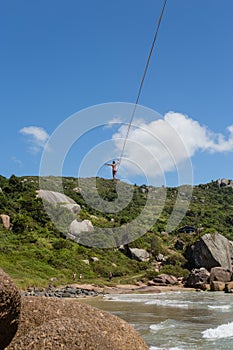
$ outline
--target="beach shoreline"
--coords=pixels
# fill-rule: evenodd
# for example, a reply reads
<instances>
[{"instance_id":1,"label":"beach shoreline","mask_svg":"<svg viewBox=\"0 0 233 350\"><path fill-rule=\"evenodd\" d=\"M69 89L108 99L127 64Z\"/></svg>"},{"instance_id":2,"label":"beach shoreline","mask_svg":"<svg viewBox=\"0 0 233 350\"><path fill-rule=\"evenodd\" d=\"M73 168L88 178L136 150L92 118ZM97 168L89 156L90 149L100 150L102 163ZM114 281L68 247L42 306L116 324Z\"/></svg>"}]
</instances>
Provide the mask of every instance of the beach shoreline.
<instances>
[{"instance_id":1,"label":"beach shoreline","mask_svg":"<svg viewBox=\"0 0 233 350\"><path fill-rule=\"evenodd\" d=\"M149 285L143 283L137 284L116 284L115 286L111 286L103 285L105 286L100 286L93 284L85 283L83 284L71 284L71 287L74 287L87 290L96 292L100 294L120 294L143 293L157 293L166 292L189 291L195 291L195 289L193 288L187 288L182 285L183 284L175 285L169 285L163 286L165 285L147 286Z\"/></svg>"}]
</instances>

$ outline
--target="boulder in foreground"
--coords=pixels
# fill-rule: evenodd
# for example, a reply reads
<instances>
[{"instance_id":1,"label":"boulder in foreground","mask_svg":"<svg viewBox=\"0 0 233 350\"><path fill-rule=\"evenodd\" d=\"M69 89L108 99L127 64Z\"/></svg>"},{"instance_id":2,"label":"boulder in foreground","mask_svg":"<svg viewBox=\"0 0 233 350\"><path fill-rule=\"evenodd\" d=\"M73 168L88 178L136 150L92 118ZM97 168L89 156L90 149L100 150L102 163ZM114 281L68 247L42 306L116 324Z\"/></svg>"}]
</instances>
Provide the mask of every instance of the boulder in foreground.
<instances>
[{"instance_id":1,"label":"boulder in foreground","mask_svg":"<svg viewBox=\"0 0 233 350\"><path fill-rule=\"evenodd\" d=\"M22 306L21 321L18 333L12 342L7 348L7 350L39 350L43 349L50 350L62 349L85 350L148 350L148 347L132 326L117 317L88 305L76 301L66 300L47 299L39 297L26 297L22 299Z\"/></svg>"},{"instance_id":2,"label":"boulder in foreground","mask_svg":"<svg viewBox=\"0 0 233 350\"><path fill-rule=\"evenodd\" d=\"M11 279L4 271L0 269L0 350L4 349L10 343L16 332L18 328L20 313L21 297L19 292L17 288Z\"/></svg>"}]
</instances>

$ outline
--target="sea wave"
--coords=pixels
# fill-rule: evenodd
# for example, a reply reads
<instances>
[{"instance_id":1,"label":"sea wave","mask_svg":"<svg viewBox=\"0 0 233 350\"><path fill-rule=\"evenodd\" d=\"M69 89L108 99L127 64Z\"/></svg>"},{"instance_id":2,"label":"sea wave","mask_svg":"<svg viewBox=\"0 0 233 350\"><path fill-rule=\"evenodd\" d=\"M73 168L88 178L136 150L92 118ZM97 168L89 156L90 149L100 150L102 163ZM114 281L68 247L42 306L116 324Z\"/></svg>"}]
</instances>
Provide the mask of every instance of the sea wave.
<instances>
[{"instance_id":1,"label":"sea wave","mask_svg":"<svg viewBox=\"0 0 233 350\"><path fill-rule=\"evenodd\" d=\"M151 346L150 349L151 350L183 350L179 347L165 348L164 347L160 348L162 347Z\"/></svg>"},{"instance_id":2,"label":"sea wave","mask_svg":"<svg viewBox=\"0 0 233 350\"><path fill-rule=\"evenodd\" d=\"M138 303L145 303L145 298L143 295L140 299L140 295L119 295L121 294L117 295L111 294L110 295L106 295L104 296L104 300L109 301L117 302Z\"/></svg>"},{"instance_id":3,"label":"sea wave","mask_svg":"<svg viewBox=\"0 0 233 350\"><path fill-rule=\"evenodd\" d=\"M215 328L209 328L202 332L203 338L207 339L211 339L216 340L214 339L228 338L233 337L233 322L228 322L227 324L223 324Z\"/></svg>"},{"instance_id":4,"label":"sea wave","mask_svg":"<svg viewBox=\"0 0 233 350\"><path fill-rule=\"evenodd\" d=\"M187 302L188 301L176 300L167 300L169 299L162 300L156 299L158 300L153 300L145 302L146 305L152 305L165 306L169 307L184 308L186 309L190 307L193 303Z\"/></svg>"},{"instance_id":5,"label":"sea wave","mask_svg":"<svg viewBox=\"0 0 233 350\"><path fill-rule=\"evenodd\" d=\"M208 308L214 310L221 310L225 311L231 309L231 305L227 304L229 305L208 305Z\"/></svg>"},{"instance_id":6,"label":"sea wave","mask_svg":"<svg viewBox=\"0 0 233 350\"><path fill-rule=\"evenodd\" d=\"M161 322L161 323L149 325L151 326L149 328L153 331L160 331L164 329L173 328L175 327L174 321L172 320L168 320Z\"/></svg>"}]
</instances>

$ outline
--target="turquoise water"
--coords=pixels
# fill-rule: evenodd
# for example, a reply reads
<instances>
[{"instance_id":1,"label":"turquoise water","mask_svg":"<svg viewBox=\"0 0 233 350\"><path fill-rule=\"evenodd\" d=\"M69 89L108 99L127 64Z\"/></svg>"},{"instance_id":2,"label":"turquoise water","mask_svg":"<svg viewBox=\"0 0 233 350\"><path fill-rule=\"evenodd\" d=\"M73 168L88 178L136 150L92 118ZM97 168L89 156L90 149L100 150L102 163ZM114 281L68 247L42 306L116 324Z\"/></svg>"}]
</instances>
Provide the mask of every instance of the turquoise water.
<instances>
[{"instance_id":1,"label":"turquoise water","mask_svg":"<svg viewBox=\"0 0 233 350\"><path fill-rule=\"evenodd\" d=\"M233 350L233 294L227 294L219 292L166 292L157 294L145 294L107 295L102 299L87 299L89 304L110 312L120 317L130 323L139 333L144 339L149 346L151 350L193 350L197 349L204 350Z\"/></svg>"}]
</instances>

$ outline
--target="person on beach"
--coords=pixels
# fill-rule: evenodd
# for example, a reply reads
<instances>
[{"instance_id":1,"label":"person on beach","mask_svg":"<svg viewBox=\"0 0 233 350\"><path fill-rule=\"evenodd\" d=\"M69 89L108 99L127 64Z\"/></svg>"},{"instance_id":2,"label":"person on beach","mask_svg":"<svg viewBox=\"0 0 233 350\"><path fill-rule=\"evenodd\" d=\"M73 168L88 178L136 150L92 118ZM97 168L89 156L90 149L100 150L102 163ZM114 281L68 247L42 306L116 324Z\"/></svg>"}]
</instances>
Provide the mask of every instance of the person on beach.
<instances>
[{"instance_id":1,"label":"person on beach","mask_svg":"<svg viewBox=\"0 0 233 350\"><path fill-rule=\"evenodd\" d=\"M119 165L120 161L118 159L117 162L113 161L112 163L107 163L104 165L110 166L112 167L112 171L113 181L116 181L117 167Z\"/></svg>"}]
</instances>

